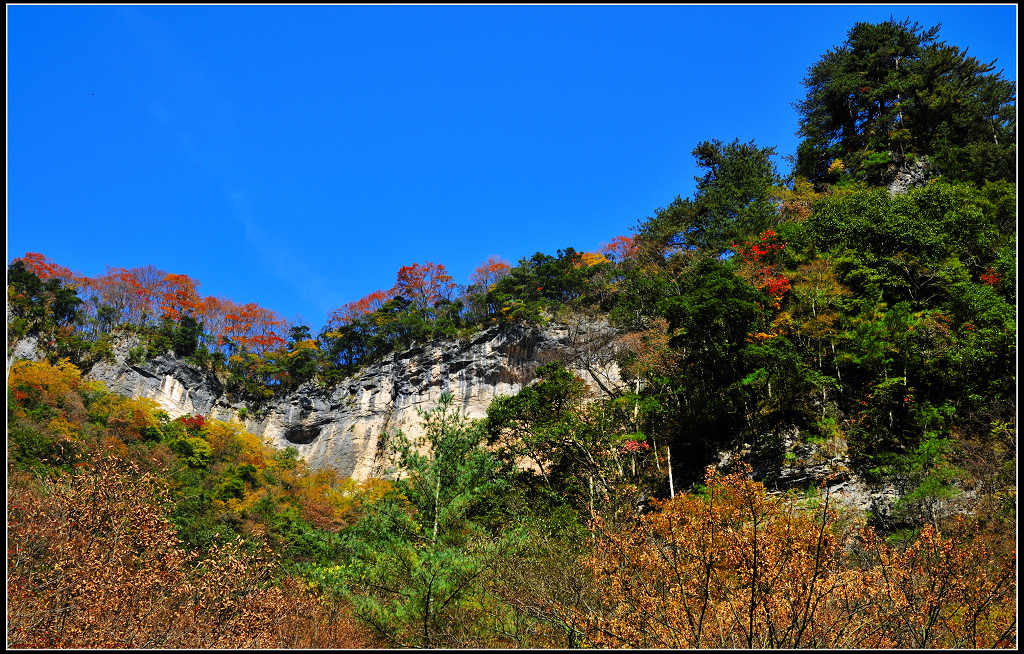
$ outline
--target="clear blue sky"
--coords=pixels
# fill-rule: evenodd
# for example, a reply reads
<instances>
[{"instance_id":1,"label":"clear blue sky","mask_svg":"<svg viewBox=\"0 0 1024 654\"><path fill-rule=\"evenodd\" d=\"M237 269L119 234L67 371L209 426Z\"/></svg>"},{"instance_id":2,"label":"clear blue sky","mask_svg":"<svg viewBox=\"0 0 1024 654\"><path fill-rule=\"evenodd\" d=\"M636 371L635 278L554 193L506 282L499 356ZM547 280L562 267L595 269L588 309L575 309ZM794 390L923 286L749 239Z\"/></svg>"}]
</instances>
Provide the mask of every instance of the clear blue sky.
<instances>
[{"instance_id":1,"label":"clear blue sky","mask_svg":"<svg viewBox=\"0 0 1024 654\"><path fill-rule=\"evenodd\" d=\"M428 260L444 264L460 283L490 254L510 260L567 246L590 251L695 186L692 148L706 138L755 140L786 155L795 152L797 117L790 104L802 97L801 79L821 54L841 42L854 22L910 17L926 25L942 22L940 38L987 62L996 57L1007 78L1016 80L1016 9L1012 6L538 6L534 7L154 6L8 6L8 185L7 260L35 250L83 275L101 274L106 266L151 265L198 279L200 293L260 304L319 329L331 309L379 288L391 287L399 266Z\"/></svg>"}]
</instances>

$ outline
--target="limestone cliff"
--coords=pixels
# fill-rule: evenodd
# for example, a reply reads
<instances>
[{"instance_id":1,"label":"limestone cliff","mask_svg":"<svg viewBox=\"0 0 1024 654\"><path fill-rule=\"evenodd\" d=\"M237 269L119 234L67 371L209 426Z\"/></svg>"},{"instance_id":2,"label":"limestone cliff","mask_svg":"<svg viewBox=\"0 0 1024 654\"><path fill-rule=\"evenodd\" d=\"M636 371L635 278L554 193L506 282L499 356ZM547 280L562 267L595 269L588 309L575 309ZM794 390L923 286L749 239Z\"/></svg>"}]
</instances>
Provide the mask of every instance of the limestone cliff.
<instances>
[{"instance_id":1,"label":"limestone cliff","mask_svg":"<svg viewBox=\"0 0 1024 654\"><path fill-rule=\"evenodd\" d=\"M88 378L103 381L113 393L154 399L171 417L200 414L207 418L240 423L278 448L293 446L313 468L333 468L341 474L361 480L384 475L387 463L379 449L382 434L397 428L414 438L422 434L420 411L434 408L443 392L450 391L469 417L483 417L492 400L500 394L513 394L534 379L538 366L558 359L583 377L594 396L625 391L615 359L615 331L604 323L579 320L571 324L553 324L543 328L515 326L491 327L468 341L436 341L397 352L328 389L309 382L291 393L266 404L258 413L241 402L232 402L216 377L168 353L136 364L129 361L128 352L139 343L125 338L116 343L114 361L100 361L85 374ZM795 426L760 439L775 445L768 449L738 441L724 448L711 463L725 469L738 459L752 463L754 476L774 490L814 485L825 479L839 501L884 516L888 515L900 492L890 484L874 487L853 472L843 439L816 444L806 443ZM8 356L8 370L14 358L41 359L35 339L27 338L14 345ZM708 463L676 460L675 470Z\"/></svg>"},{"instance_id":2,"label":"limestone cliff","mask_svg":"<svg viewBox=\"0 0 1024 654\"><path fill-rule=\"evenodd\" d=\"M506 326L487 329L468 342L440 341L417 346L370 365L332 388L322 389L309 382L286 396L271 402L256 416L241 403L231 403L216 378L171 355L162 355L138 364L129 363L127 353L134 344L125 340L115 349L115 362L98 362L86 376L104 382L111 391L129 396L153 398L172 418L188 414L200 414L210 419L242 422L247 429L279 447L293 446L313 468L329 467L358 480L381 474L384 462L377 448L383 432L397 428L414 438L421 433L419 410L430 410L445 391L450 391L469 417L483 417L493 397L515 393L534 378L535 369L544 363L559 360L582 376L594 394L617 390L621 382L613 354L614 331L605 324L580 321L541 328Z\"/></svg>"}]
</instances>

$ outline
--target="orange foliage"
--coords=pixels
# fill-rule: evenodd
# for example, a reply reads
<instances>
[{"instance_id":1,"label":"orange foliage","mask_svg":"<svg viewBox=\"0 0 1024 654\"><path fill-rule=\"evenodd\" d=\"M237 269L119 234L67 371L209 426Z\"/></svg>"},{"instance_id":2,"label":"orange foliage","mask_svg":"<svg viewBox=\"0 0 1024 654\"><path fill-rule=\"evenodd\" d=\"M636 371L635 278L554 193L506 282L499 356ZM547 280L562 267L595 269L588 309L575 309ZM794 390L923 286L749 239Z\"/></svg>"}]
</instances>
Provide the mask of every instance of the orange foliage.
<instances>
[{"instance_id":1,"label":"orange foliage","mask_svg":"<svg viewBox=\"0 0 1024 654\"><path fill-rule=\"evenodd\" d=\"M113 309L116 321L142 325L152 318L179 320L186 315L192 316L203 323L205 332L210 336L210 344L215 347L223 346L228 338L232 338L239 344L259 353L277 349L286 343L287 323L278 314L252 303L241 306L225 298L200 297L197 292L199 283L186 275L167 273L150 265L129 269L107 267L105 273L95 277L73 276L69 270L50 261L40 253L27 253L21 259L28 268L43 279L58 277L77 284L87 311L95 318L101 306Z\"/></svg>"},{"instance_id":2,"label":"orange foliage","mask_svg":"<svg viewBox=\"0 0 1024 654\"><path fill-rule=\"evenodd\" d=\"M511 267L507 261L495 256L490 256L487 260L476 267L470 278L470 283L483 289L488 288L510 272Z\"/></svg>"},{"instance_id":3,"label":"orange foliage","mask_svg":"<svg viewBox=\"0 0 1024 654\"><path fill-rule=\"evenodd\" d=\"M130 276L126 270L118 268L112 268L108 266L104 274L93 278L84 278L83 283L83 293L86 306L90 313L95 316L101 306L106 306L111 308L119 319L135 323L142 312L138 306L144 302L138 295L134 286L126 280Z\"/></svg>"},{"instance_id":4,"label":"orange foliage","mask_svg":"<svg viewBox=\"0 0 1024 654\"><path fill-rule=\"evenodd\" d=\"M761 484L745 478L749 471L721 476L708 468L706 496L682 495L659 504L655 512L642 516L634 529L609 531L600 519L594 524L602 539L589 559L604 604L596 611L575 609L578 624L584 625L589 644L598 647L746 648L805 647L820 648L953 647L1008 647L1015 636L1015 555L992 550L962 527L953 539L928 526L914 543L902 550L886 545L871 530L859 530L839 517L826 493L817 509L800 509L795 500L769 495Z\"/></svg>"},{"instance_id":5,"label":"orange foliage","mask_svg":"<svg viewBox=\"0 0 1024 654\"><path fill-rule=\"evenodd\" d=\"M243 551L238 541L214 548L204 556L184 552L162 507L167 499L166 489L156 478L124 460L95 461L75 475L47 482L43 492L33 490L24 478L11 487L8 530L8 643L9 647L49 648L329 648L373 646L341 605L318 598L295 578L287 578L279 585L270 585L276 557L266 549L254 555Z\"/></svg>"},{"instance_id":6,"label":"orange foliage","mask_svg":"<svg viewBox=\"0 0 1024 654\"><path fill-rule=\"evenodd\" d=\"M197 283L186 275L166 274L163 279L164 286L159 298L160 302L159 309L162 317L177 321L184 315L193 315L200 304L196 291Z\"/></svg>"},{"instance_id":7,"label":"orange foliage","mask_svg":"<svg viewBox=\"0 0 1024 654\"><path fill-rule=\"evenodd\" d=\"M113 308L119 321L142 325L147 319L158 316L157 302L161 300L165 294L167 273L149 265L144 267L129 269L108 267L103 275L92 278L81 277L82 286L87 307L94 316L101 305Z\"/></svg>"},{"instance_id":8,"label":"orange foliage","mask_svg":"<svg viewBox=\"0 0 1024 654\"><path fill-rule=\"evenodd\" d=\"M197 308L197 313L204 325L204 330L213 338L213 346L224 346L226 330L228 324L227 315L235 311L238 307L228 299L207 296L200 301Z\"/></svg>"},{"instance_id":9,"label":"orange foliage","mask_svg":"<svg viewBox=\"0 0 1024 654\"><path fill-rule=\"evenodd\" d=\"M617 262L620 262L635 255L637 248L633 238L622 235L613 238L609 243L604 245L600 251L607 257Z\"/></svg>"},{"instance_id":10,"label":"orange foliage","mask_svg":"<svg viewBox=\"0 0 1024 654\"><path fill-rule=\"evenodd\" d=\"M240 344L259 354L272 350L280 349L287 342L283 335L287 332L287 322L274 312L263 308L253 303L249 303L224 316L226 325L224 332Z\"/></svg>"},{"instance_id":11,"label":"orange foliage","mask_svg":"<svg viewBox=\"0 0 1024 654\"><path fill-rule=\"evenodd\" d=\"M578 268L583 266L590 267L597 264L608 262L608 259L603 254L594 252L587 252L579 255L579 256L574 265Z\"/></svg>"},{"instance_id":12,"label":"orange foliage","mask_svg":"<svg viewBox=\"0 0 1024 654\"><path fill-rule=\"evenodd\" d=\"M410 265L401 267L398 272L395 292L421 307L425 307L433 304L442 299L451 299L452 293L456 286L442 264L427 263L423 264L414 263Z\"/></svg>"},{"instance_id":13,"label":"orange foliage","mask_svg":"<svg viewBox=\"0 0 1024 654\"><path fill-rule=\"evenodd\" d=\"M51 261L43 254L31 252L27 252L21 257L13 261L22 261L27 269L31 271L41 279L59 278L68 281L72 280L73 276L70 270Z\"/></svg>"},{"instance_id":14,"label":"orange foliage","mask_svg":"<svg viewBox=\"0 0 1024 654\"><path fill-rule=\"evenodd\" d=\"M892 547L870 530L865 531L863 538L869 558L873 583L867 619L872 624L881 626L883 632L870 642L888 645L919 648L972 648L1014 647L1016 632L1015 555L1014 546L1004 547L962 515L943 534L932 525L925 525L918 538L905 548Z\"/></svg>"},{"instance_id":15,"label":"orange foliage","mask_svg":"<svg viewBox=\"0 0 1024 654\"><path fill-rule=\"evenodd\" d=\"M377 290L356 301L347 303L330 314L328 321L328 327L336 328L350 324L362 317L378 311L390 300L398 296L404 297L421 308L426 308L442 299L450 300L456 285L443 265L428 262L424 264L416 263L401 267L398 272L396 286L386 290Z\"/></svg>"},{"instance_id":16,"label":"orange foliage","mask_svg":"<svg viewBox=\"0 0 1024 654\"><path fill-rule=\"evenodd\" d=\"M385 290L377 290L358 300L344 305L330 314L328 324L334 327L338 327L349 324L361 317L372 313L380 309L389 300L395 297L395 288Z\"/></svg>"},{"instance_id":17,"label":"orange foliage","mask_svg":"<svg viewBox=\"0 0 1024 654\"><path fill-rule=\"evenodd\" d=\"M125 289L127 315L126 320L132 323L142 325L148 318L157 316L156 300L161 296L164 280L167 274L151 265L127 270L121 268L109 270L115 278L109 283L113 286L115 282ZM110 292L121 293L120 288Z\"/></svg>"}]
</instances>

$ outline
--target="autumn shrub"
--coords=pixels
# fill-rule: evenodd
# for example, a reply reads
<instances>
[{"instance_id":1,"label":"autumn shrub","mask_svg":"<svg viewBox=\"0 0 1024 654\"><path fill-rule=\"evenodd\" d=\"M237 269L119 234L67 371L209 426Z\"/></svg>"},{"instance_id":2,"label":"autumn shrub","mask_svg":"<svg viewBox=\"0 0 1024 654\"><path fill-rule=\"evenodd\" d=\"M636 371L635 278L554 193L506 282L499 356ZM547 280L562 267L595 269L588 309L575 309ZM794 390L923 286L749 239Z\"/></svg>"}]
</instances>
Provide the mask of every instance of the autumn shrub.
<instances>
[{"instance_id":1,"label":"autumn shrub","mask_svg":"<svg viewBox=\"0 0 1024 654\"><path fill-rule=\"evenodd\" d=\"M874 647L945 648L1006 648L1015 645L1017 610L1015 588L1016 552L999 547L999 539L979 533L973 521L960 516L943 533L932 525L925 525L917 538L905 547L892 547L871 530L864 532L861 555L868 566L866 573L872 583L869 593L870 601L856 617L879 629L866 640L866 645Z\"/></svg>"},{"instance_id":2,"label":"autumn shrub","mask_svg":"<svg viewBox=\"0 0 1024 654\"><path fill-rule=\"evenodd\" d=\"M45 361L16 361L11 367L8 379L8 386L12 391L18 406L15 410L16 415L30 414L41 417L65 408L71 408L81 403L77 392L82 385L81 371L67 359L63 359L54 366Z\"/></svg>"},{"instance_id":3,"label":"autumn shrub","mask_svg":"<svg viewBox=\"0 0 1024 654\"><path fill-rule=\"evenodd\" d=\"M506 608L504 631L512 642L524 647L577 648L585 645L585 616L591 615L601 603L598 596L601 591L583 555L588 545L587 540L550 532L543 523L534 522L525 543L511 556L500 557L495 563L490 589Z\"/></svg>"},{"instance_id":4,"label":"autumn shrub","mask_svg":"<svg viewBox=\"0 0 1024 654\"><path fill-rule=\"evenodd\" d=\"M204 555L183 550L166 515L168 492L157 478L122 459L92 460L75 474L40 482L22 476L12 484L9 514L8 603L8 644L13 647L103 648L300 647L358 647L369 643L339 604L323 603L295 578L273 584L277 557L265 548L254 553L243 550L237 541L217 546Z\"/></svg>"},{"instance_id":5,"label":"autumn shrub","mask_svg":"<svg viewBox=\"0 0 1024 654\"><path fill-rule=\"evenodd\" d=\"M719 476L709 467L702 495L679 494L639 520L633 529L612 531L595 522L599 539L589 560L602 600L595 610L573 609L588 645L603 647L812 647L816 648L955 647L1009 647L1015 638L1015 558L1012 552L998 551L961 525L945 535L929 524L908 547L892 545L837 512L827 492L814 506L801 508L795 498L769 495L761 484L747 479L743 472Z\"/></svg>"},{"instance_id":6,"label":"autumn shrub","mask_svg":"<svg viewBox=\"0 0 1024 654\"><path fill-rule=\"evenodd\" d=\"M380 496L389 485L381 482L358 483L328 471L311 471L293 450L277 450L235 424L190 415L171 420L150 398L126 398L108 392L101 383L83 381L77 368L66 361L56 366L43 362L16 362L9 380L8 435L9 469L52 474L72 470L75 463L94 455L114 455L135 461L141 468L167 482L171 506L168 514L182 543L191 550L204 551L242 535L247 545L263 538L272 549L292 561L328 561L337 555L337 531L357 518L365 500Z\"/></svg>"},{"instance_id":7,"label":"autumn shrub","mask_svg":"<svg viewBox=\"0 0 1024 654\"><path fill-rule=\"evenodd\" d=\"M75 440L52 432L43 425L29 419L8 417L7 448L9 469L16 468L42 470L55 466L71 465L81 457L81 446Z\"/></svg>"}]
</instances>

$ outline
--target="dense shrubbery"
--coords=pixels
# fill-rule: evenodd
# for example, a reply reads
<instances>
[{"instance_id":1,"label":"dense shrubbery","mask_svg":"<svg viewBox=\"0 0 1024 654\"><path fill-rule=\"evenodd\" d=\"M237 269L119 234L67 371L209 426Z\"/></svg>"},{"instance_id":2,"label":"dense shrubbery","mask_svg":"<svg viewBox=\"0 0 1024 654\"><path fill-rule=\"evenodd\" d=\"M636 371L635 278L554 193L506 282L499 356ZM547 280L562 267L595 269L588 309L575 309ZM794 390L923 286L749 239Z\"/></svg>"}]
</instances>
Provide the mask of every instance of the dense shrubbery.
<instances>
[{"instance_id":1,"label":"dense shrubbery","mask_svg":"<svg viewBox=\"0 0 1024 654\"><path fill-rule=\"evenodd\" d=\"M57 367L44 362L15 362L8 383L9 566L8 571L8 644L23 647L331 647L368 644L342 604L322 603L293 572L300 562L332 560L337 555L338 529L356 518L362 499L379 493L327 472L309 473L292 453L274 450L234 425L189 416L172 421L148 399L135 400L109 394L97 383L83 381L77 368L63 360Z\"/></svg>"},{"instance_id":2,"label":"dense shrubbery","mask_svg":"<svg viewBox=\"0 0 1024 654\"><path fill-rule=\"evenodd\" d=\"M10 647L51 648L359 647L370 643L342 605L322 603L299 578L291 577L273 581L280 573L277 558L266 548L244 548L237 540L211 547L201 554L184 550L165 511L169 498L163 480L106 451L103 460L89 460L73 474L58 475L40 483L17 475L10 479L7 642Z\"/></svg>"},{"instance_id":3,"label":"dense shrubbery","mask_svg":"<svg viewBox=\"0 0 1024 654\"><path fill-rule=\"evenodd\" d=\"M358 484L328 471L309 472L292 450L277 450L241 429L240 425L188 417L171 420L149 399L127 399L104 391L100 383L83 381L77 368L63 360L57 367L44 362L18 362L11 368L9 383L9 462L13 470L72 471L79 462L98 451L112 451L143 460L165 478L176 505L169 515L185 544L200 549L239 535L265 537L276 550L286 551L293 560L321 560L334 555L335 540L332 534L351 520L365 491Z\"/></svg>"},{"instance_id":4,"label":"dense shrubbery","mask_svg":"<svg viewBox=\"0 0 1024 654\"><path fill-rule=\"evenodd\" d=\"M763 486L746 478L749 472L719 476L709 469L701 495L680 495L640 518L632 529L606 529L599 520L596 527L600 540L589 560L598 591L593 604L577 610L574 616L587 643L597 647L690 648L763 648L1010 647L1015 640L1014 549L1000 534L977 532L977 525L958 519L944 535L928 524L907 547L888 545L870 529L864 529L835 510L827 494L808 501L767 495Z\"/></svg>"}]
</instances>

